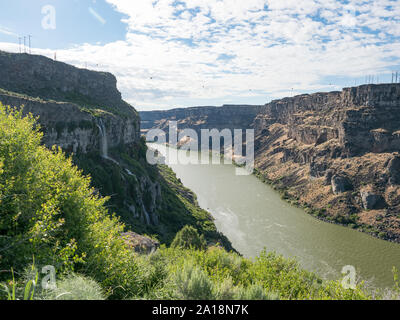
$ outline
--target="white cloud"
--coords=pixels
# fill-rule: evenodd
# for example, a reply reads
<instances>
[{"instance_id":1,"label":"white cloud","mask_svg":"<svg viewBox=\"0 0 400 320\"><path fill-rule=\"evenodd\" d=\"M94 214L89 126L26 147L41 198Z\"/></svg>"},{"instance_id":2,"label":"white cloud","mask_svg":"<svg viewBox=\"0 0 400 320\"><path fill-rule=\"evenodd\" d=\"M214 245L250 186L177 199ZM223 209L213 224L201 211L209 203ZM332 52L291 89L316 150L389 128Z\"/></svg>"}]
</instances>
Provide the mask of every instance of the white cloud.
<instances>
[{"instance_id":1,"label":"white cloud","mask_svg":"<svg viewBox=\"0 0 400 320\"><path fill-rule=\"evenodd\" d=\"M17 37L19 36L11 30L7 28L0 26L0 33L10 36Z\"/></svg>"},{"instance_id":2,"label":"white cloud","mask_svg":"<svg viewBox=\"0 0 400 320\"><path fill-rule=\"evenodd\" d=\"M58 50L58 58L84 67L86 61L95 62L88 66L110 71L117 75L120 88L125 98L137 106L174 106L185 99L204 101L227 99L234 97L254 97L255 92L263 97L279 97L293 90L297 92L310 91L327 88L326 77L363 77L367 74L387 73L391 66L400 63L398 54L399 46L393 37L400 37L399 17L400 7L399 1L385 0L350 0L348 5L342 5L340 1L332 0L182 0L179 5L174 7L174 0L106 0L118 11L128 16L124 21L129 26L125 41L119 41L103 45L81 45L70 49ZM219 59L222 55L232 56L229 60ZM52 55L47 49L40 53Z\"/></svg>"}]
</instances>

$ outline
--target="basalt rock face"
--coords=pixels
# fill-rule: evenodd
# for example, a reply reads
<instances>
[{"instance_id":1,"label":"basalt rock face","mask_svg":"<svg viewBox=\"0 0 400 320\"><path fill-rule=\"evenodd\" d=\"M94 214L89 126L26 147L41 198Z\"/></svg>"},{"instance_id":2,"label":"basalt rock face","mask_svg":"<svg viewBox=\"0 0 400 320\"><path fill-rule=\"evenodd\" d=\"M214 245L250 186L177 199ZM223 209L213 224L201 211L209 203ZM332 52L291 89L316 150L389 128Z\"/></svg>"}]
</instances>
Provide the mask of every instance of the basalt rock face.
<instances>
[{"instance_id":1,"label":"basalt rock face","mask_svg":"<svg viewBox=\"0 0 400 320\"><path fill-rule=\"evenodd\" d=\"M308 208L311 212L323 218L365 230L386 239L400 241L400 181L399 177L400 161L398 153L400 149L400 84L383 84L381 85L367 85L351 88L346 88L341 92L319 93L274 101L264 106L254 121L256 136L255 147L257 172L295 201Z\"/></svg>"},{"instance_id":2,"label":"basalt rock face","mask_svg":"<svg viewBox=\"0 0 400 320\"><path fill-rule=\"evenodd\" d=\"M108 112L103 112L97 116L87 111L83 111L79 105L73 103L65 102L47 101L24 96L20 96L13 93L0 91L0 102L4 105L9 105L15 107L23 107L23 114L31 113L35 116L39 116L39 122L44 133L43 143L50 148L54 145L58 145L68 152L78 153L80 152L85 153L101 150L102 134L106 135L108 146L110 148L116 147L121 144L125 144L136 143L139 139L139 125L137 116L123 118ZM104 132L102 133L100 126L102 122L104 126Z\"/></svg>"},{"instance_id":3,"label":"basalt rock face","mask_svg":"<svg viewBox=\"0 0 400 320\"><path fill-rule=\"evenodd\" d=\"M28 95L32 97L39 97L43 99L50 99L58 101L69 101L74 102L79 101L86 104L109 107L122 112L131 113L135 110L126 103L121 98L121 94L117 88L117 81L114 75L104 72L98 72L84 69L80 69L64 63L55 61L39 55L15 54L0 51L0 88L5 90Z\"/></svg>"},{"instance_id":4,"label":"basalt rock face","mask_svg":"<svg viewBox=\"0 0 400 320\"><path fill-rule=\"evenodd\" d=\"M266 105L257 117L255 125L256 130L262 130L274 123L279 123L288 126L288 137L306 145L319 145L332 140L337 140L340 144L342 153L351 156L368 152L376 153L400 150L400 116L397 111L400 105L400 85L366 85L353 88L346 88L342 92L320 93L309 95L303 95L276 101Z\"/></svg>"}]
</instances>

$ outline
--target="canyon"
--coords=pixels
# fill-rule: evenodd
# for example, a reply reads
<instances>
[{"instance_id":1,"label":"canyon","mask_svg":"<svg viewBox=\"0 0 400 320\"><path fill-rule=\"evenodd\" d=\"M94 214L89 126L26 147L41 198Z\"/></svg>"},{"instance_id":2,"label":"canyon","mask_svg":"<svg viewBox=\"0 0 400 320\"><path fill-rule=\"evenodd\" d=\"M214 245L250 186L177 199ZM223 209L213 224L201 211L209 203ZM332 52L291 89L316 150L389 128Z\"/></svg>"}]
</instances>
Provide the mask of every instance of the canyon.
<instances>
[{"instance_id":1,"label":"canyon","mask_svg":"<svg viewBox=\"0 0 400 320\"><path fill-rule=\"evenodd\" d=\"M178 122L179 131L189 128L196 129L255 129L255 174L262 180L270 184L281 193L283 198L295 205L302 207L317 218L351 227L390 241L400 242L400 171L400 157L398 153L400 146L400 84L382 84L380 85L364 85L335 92L307 94L276 100L259 107L236 106L231 108L237 112L222 108L191 108L186 112L179 110L144 112L139 112L147 130L151 128L166 129L168 121L173 120ZM220 117L213 117L219 111Z\"/></svg>"},{"instance_id":2,"label":"canyon","mask_svg":"<svg viewBox=\"0 0 400 320\"><path fill-rule=\"evenodd\" d=\"M113 208L137 232L162 233L166 223L174 230L183 226L186 218L178 222L176 227L163 215L173 207L165 201L165 193L171 192L186 197L184 201L197 206L195 196L182 186L177 189L159 178L159 172L147 164L145 158L145 141L140 137L153 127L167 131L169 121L177 121L179 129L193 129L199 134L201 129L243 129L255 129L255 174L262 180L272 185L287 200L320 219L345 225L387 240L400 242L400 157L399 153L400 143L400 84L365 85L334 92L307 94L273 101L262 106L232 105L185 108L161 111L138 112L121 98L116 79L112 74L80 69L39 56L0 52L0 100L3 104L22 108L23 113L37 115L43 136L43 143L49 148L56 145L72 156L79 167L92 176L93 183L102 195L112 195L110 202ZM171 241L173 232L167 231L163 235Z\"/></svg>"}]
</instances>

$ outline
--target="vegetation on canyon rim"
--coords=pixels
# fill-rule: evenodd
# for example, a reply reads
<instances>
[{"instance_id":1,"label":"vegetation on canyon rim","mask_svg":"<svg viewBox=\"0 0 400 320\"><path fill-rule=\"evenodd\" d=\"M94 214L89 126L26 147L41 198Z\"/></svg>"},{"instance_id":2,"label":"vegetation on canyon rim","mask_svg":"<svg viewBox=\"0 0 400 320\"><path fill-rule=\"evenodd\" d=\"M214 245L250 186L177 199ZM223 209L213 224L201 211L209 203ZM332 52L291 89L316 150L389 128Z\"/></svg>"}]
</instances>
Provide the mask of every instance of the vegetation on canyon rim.
<instances>
[{"instance_id":1,"label":"vegetation on canyon rim","mask_svg":"<svg viewBox=\"0 0 400 320\"><path fill-rule=\"evenodd\" d=\"M156 252L149 255L135 253L127 247L121 234L126 227L115 215L110 215L106 206L108 198L103 198L91 186L91 178L83 174L61 150L56 148L49 150L40 144L42 136L32 115L23 117L21 112L0 105L0 269L8 271L0 274L4 289L0 294L2 299L203 299L364 299L381 298L383 293L369 293L361 284L355 289L344 289L339 281L323 281L314 274L301 269L297 262L286 259L273 253L264 252L254 260L247 259L234 252L228 252L218 245L206 246L206 239L193 226L185 228L177 234L170 247L164 244ZM57 290L41 290L37 276L43 265L55 265L57 272ZM173 184L176 178L172 176L169 182ZM393 291L392 298L397 294Z\"/></svg>"}]
</instances>

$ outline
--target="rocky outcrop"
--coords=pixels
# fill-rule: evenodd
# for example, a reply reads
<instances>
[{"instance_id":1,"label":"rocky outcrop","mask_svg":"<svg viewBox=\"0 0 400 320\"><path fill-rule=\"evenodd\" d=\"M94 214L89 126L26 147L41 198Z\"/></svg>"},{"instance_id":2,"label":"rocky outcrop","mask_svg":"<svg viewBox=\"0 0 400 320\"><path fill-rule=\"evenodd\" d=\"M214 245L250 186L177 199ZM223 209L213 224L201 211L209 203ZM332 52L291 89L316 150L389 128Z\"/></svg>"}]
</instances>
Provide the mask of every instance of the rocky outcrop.
<instances>
[{"instance_id":1,"label":"rocky outcrop","mask_svg":"<svg viewBox=\"0 0 400 320\"><path fill-rule=\"evenodd\" d=\"M351 184L347 178L340 176L336 175L331 178L332 189L333 193L337 195L343 193L352 189Z\"/></svg>"},{"instance_id":2,"label":"rocky outcrop","mask_svg":"<svg viewBox=\"0 0 400 320\"><path fill-rule=\"evenodd\" d=\"M342 154L352 156L369 152L379 153L397 151L400 147L400 125L399 121L400 117L397 112L393 112L400 104L400 85L366 85L354 88L346 88L341 92L319 93L308 95L302 95L275 101L265 105L255 120L255 128L259 134L272 124L279 123L287 126L288 138L292 139L303 145L320 145L328 141L336 140L340 145Z\"/></svg>"},{"instance_id":3,"label":"rocky outcrop","mask_svg":"<svg viewBox=\"0 0 400 320\"><path fill-rule=\"evenodd\" d=\"M162 199L161 192L161 187L159 183L151 181L148 177L143 176L139 178L140 183L138 186L137 194L143 194L144 196L139 199L139 204L142 210L143 215L141 217L144 223L151 225L159 225L159 218L157 214L157 210L159 206Z\"/></svg>"},{"instance_id":4,"label":"rocky outcrop","mask_svg":"<svg viewBox=\"0 0 400 320\"><path fill-rule=\"evenodd\" d=\"M371 190L366 189L362 189L360 192L362 202L364 209L369 210L376 209L377 205L382 201L382 196L377 194Z\"/></svg>"},{"instance_id":5,"label":"rocky outcrop","mask_svg":"<svg viewBox=\"0 0 400 320\"><path fill-rule=\"evenodd\" d=\"M388 173L389 177L389 184L394 185L399 185L400 183L400 156L396 155L389 161L387 168Z\"/></svg>"},{"instance_id":6,"label":"rocky outcrop","mask_svg":"<svg viewBox=\"0 0 400 320\"><path fill-rule=\"evenodd\" d=\"M127 232L122 234L122 236L127 246L133 250L138 253L147 254L153 253L154 252L160 247L160 243L157 241L133 232Z\"/></svg>"},{"instance_id":7,"label":"rocky outcrop","mask_svg":"<svg viewBox=\"0 0 400 320\"><path fill-rule=\"evenodd\" d=\"M85 154L99 154L105 161L95 163L104 170L110 170L115 172L115 179L123 181L124 177L124 168L130 166L121 162L120 156L116 160L110 155L111 150L125 146L132 148L140 143L140 124L138 115L135 109L122 100L116 85L116 79L112 74L79 69L69 65L51 60L46 57L23 54L11 54L0 52L0 100L2 104L23 109L24 114L32 113L37 118L43 132L43 143L50 148L55 145L60 146L64 151L78 155L80 159L85 159ZM137 182L134 187L135 193L135 202L122 205L119 209L131 212L131 218L140 220L144 225L157 225L159 221L157 210L160 202L161 193L159 184L148 177L145 171L140 174L130 172ZM107 191L102 190L103 196L109 195Z\"/></svg>"}]
</instances>

